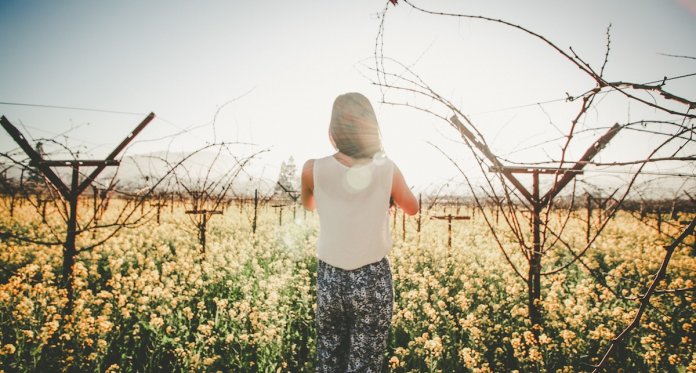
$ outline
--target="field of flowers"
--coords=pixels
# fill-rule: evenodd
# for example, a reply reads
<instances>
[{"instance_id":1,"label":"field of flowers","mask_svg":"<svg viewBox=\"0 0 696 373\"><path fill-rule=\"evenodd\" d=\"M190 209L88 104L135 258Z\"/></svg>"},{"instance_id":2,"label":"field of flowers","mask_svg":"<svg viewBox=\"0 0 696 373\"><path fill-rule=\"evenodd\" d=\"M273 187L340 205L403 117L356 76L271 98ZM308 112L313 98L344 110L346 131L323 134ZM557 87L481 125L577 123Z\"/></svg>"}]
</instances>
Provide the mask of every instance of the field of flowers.
<instances>
[{"instance_id":1,"label":"field of flowers","mask_svg":"<svg viewBox=\"0 0 696 373\"><path fill-rule=\"evenodd\" d=\"M162 215L162 221L122 231L103 245L79 255L75 271L75 305L72 314L65 314L66 293L60 286L63 249L4 240L0 242L0 372L57 371L157 372L162 371L233 371L290 372L313 371L315 355L313 314L316 260L313 253L319 222L314 214L285 210L281 226L276 208L261 208L256 235L251 233L252 209L232 206L222 215L213 216L208 224L206 253L202 256L195 230L182 208ZM390 255L394 278L396 303L386 365L393 372L585 371L602 356L611 339L633 320L639 304L634 298L644 292L664 255L663 245L670 242L628 214L619 214L590 249L583 262L606 279L605 287L580 264L542 280L544 327L535 333L527 321L526 286L507 265L479 213L473 220L453 222L452 248L447 246L447 222L424 219L421 232L417 235L415 218L406 218L406 240L401 238L401 216L399 212L393 233L395 246ZM696 372L696 301L694 291L655 294L641 324L610 360L607 371ZM696 259L691 239L673 255L662 289L693 288L696 277ZM3 226L40 234L46 229L39 214L28 207L15 209L13 218L4 210L0 213ZM585 243L584 223L577 219L567 228L579 247ZM568 260L568 254L558 250L545 259L545 263ZM608 288L626 297L618 299ZM505 243L514 252L515 242Z\"/></svg>"}]
</instances>

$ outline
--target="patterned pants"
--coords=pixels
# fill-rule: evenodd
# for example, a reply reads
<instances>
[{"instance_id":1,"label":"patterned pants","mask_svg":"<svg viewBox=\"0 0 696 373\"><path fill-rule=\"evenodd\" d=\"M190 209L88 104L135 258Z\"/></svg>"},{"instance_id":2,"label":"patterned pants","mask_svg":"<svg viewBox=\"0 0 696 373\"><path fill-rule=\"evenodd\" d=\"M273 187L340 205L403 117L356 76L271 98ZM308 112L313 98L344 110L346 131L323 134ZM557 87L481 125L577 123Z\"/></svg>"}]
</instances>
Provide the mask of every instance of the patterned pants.
<instances>
[{"instance_id":1,"label":"patterned pants","mask_svg":"<svg viewBox=\"0 0 696 373\"><path fill-rule=\"evenodd\" d=\"M381 372L389 332L393 308L393 294L391 270L386 257L380 261L352 270L344 270L319 261L317 277L317 307L316 312L318 372Z\"/></svg>"}]
</instances>

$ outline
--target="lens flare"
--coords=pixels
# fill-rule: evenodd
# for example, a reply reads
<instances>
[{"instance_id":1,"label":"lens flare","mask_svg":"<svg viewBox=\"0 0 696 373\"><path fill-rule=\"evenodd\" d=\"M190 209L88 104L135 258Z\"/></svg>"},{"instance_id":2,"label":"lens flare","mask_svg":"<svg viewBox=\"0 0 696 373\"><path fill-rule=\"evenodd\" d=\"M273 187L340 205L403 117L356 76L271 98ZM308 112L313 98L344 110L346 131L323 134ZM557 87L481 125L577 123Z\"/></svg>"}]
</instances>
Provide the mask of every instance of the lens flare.
<instances>
[{"instance_id":1,"label":"lens flare","mask_svg":"<svg viewBox=\"0 0 696 373\"><path fill-rule=\"evenodd\" d=\"M373 155L373 160L374 164L378 166L382 165L386 162L386 158L387 158L385 153L381 151L377 152Z\"/></svg>"},{"instance_id":2,"label":"lens flare","mask_svg":"<svg viewBox=\"0 0 696 373\"><path fill-rule=\"evenodd\" d=\"M357 167L352 167L346 172L345 177L345 187L348 192L355 193L365 189L366 187L370 185L372 178L372 169L368 166L359 166Z\"/></svg>"}]
</instances>

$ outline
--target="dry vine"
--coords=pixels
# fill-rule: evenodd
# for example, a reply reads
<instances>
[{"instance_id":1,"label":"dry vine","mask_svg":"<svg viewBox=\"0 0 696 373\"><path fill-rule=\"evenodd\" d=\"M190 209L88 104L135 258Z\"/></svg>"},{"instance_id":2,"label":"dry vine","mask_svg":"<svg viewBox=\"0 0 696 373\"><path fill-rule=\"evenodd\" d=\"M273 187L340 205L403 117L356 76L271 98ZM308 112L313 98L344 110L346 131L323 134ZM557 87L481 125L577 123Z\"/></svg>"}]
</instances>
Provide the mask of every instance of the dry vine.
<instances>
[{"instance_id":1,"label":"dry vine","mask_svg":"<svg viewBox=\"0 0 696 373\"><path fill-rule=\"evenodd\" d=\"M475 186L454 157L440 150L460 171L501 252L512 269L520 279L527 283L529 294L529 316L533 325L544 325L537 301L541 299L540 278L562 271L579 262L603 286L619 297L607 284L603 273L593 269L582 259L629 196L638 178L647 164L661 162L680 162L691 165L696 158L693 154L683 155L687 144L693 144L695 131L692 121L696 118L691 112L696 106L696 101L675 95L664 89L668 81L679 77L665 78L658 82L640 83L606 80L604 73L610 54L610 37L608 28L606 52L600 70L596 71L571 48L568 53L547 38L524 27L507 21L483 16L431 11L404 0L405 4L424 14L476 20L493 23L512 28L537 39L562 56L593 81L595 86L580 94L567 96L566 102L578 105L577 113L568 125L564 136L554 141L562 141L558 158L532 163L518 163L498 157L490 149L484 137L477 127L460 108L430 87L411 67L385 56L385 19L388 7L382 13L375 46L374 65L368 68L376 74L372 83L380 88L384 104L418 110L443 120L458 133L476 161L485 181L484 185ZM575 187L576 176L585 166L608 166L639 165L621 192L617 189L612 194L613 205L605 212L605 217L590 235L589 227L587 244L575 249L564 236L564 230L571 217L576 194ZM589 129L578 129L578 125L596 105L596 97L608 92L618 92L628 100L641 104L677 118L663 121L649 119L614 125L590 147L579 161L568 160L569 148L576 135ZM598 162L591 160L617 132L626 130L652 133L664 137L664 141L652 149L647 158L628 161ZM622 341L638 323L656 289L655 285L664 274L673 251L693 230L693 221L670 246L652 285L638 301L640 305L635 321L617 337L595 369L601 369L616 345ZM479 187L483 193L503 214L504 221L518 243L519 250L527 262L528 274L524 274L503 244L478 192ZM571 181L570 207L555 229L551 220L556 197ZM572 254L570 260L554 268L542 270L541 258L560 246ZM543 196L538 193L538 174L549 173L553 175L552 185ZM529 172L535 175L534 191L530 192L512 173ZM530 211L529 223L536 227L530 240L519 219L521 208ZM644 92L658 94L665 102L650 102L637 96ZM668 147L676 148L668 157L656 155ZM658 124L665 124L677 131L666 131ZM667 103L681 105L685 110L671 108ZM403 93L408 98L398 99L389 98ZM504 166L503 161L518 167Z\"/></svg>"}]
</instances>

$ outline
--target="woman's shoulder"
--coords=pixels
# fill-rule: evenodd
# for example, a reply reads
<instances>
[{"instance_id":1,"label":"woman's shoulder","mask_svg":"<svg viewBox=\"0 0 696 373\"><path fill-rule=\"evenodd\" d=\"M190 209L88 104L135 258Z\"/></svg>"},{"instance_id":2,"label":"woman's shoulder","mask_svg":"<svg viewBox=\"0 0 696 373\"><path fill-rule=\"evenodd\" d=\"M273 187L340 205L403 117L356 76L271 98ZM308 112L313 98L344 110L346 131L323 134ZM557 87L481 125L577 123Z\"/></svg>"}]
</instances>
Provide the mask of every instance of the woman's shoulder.
<instances>
[{"instance_id":1,"label":"woman's shoulder","mask_svg":"<svg viewBox=\"0 0 696 373\"><path fill-rule=\"evenodd\" d=\"M318 165L328 161L326 160L332 156L325 156L327 157L313 158L307 159L303 165L302 170L303 173L307 173L311 174L317 166Z\"/></svg>"},{"instance_id":2,"label":"woman's shoulder","mask_svg":"<svg viewBox=\"0 0 696 373\"><path fill-rule=\"evenodd\" d=\"M315 158L311 158L306 160L303 166L303 169L312 169L316 163L320 163L325 161L328 158L332 156L327 156L325 157Z\"/></svg>"},{"instance_id":3,"label":"woman's shoulder","mask_svg":"<svg viewBox=\"0 0 696 373\"><path fill-rule=\"evenodd\" d=\"M311 165L316 162L321 162L334 156L332 155L328 155L326 156L320 157L307 159L304 164L307 165Z\"/></svg>"},{"instance_id":4,"label":"woman's shoulder","mask_svg":"<svg viewBox=\"0 0 696 373\"><path fill-rule=\"evenodd\" d=\"M398 169L397 165L396 165L395 161L385 155L380 157L375 157L373 160L374 163L381 166L385 166L390 169Z\"/></svg>"},{"instance_id":5,"label":"woman's shoulder","mask_svg":"<svg viewBox=\"0 0 696 373\"><path fill-rule=\"evenodd\" d=\"M316 161L316 159L310 159L306 160L302 168L302 172L304 173L308 173L307 172L311 173L314 167L314 165Z\"/></svg>"},{"instance_id":6,"label":"woman's shoulder","mask_svg":"<svg viewBox=\"0 0 696 373\"><path fill-rule=\"evenodd\" d=\"M301 180L303 184L309 186L311 190L313 187L313 178L314 170L313 172L314 166L314 159L308 159L304 164L301 173Z\"/></svg>"}]
</instances>

